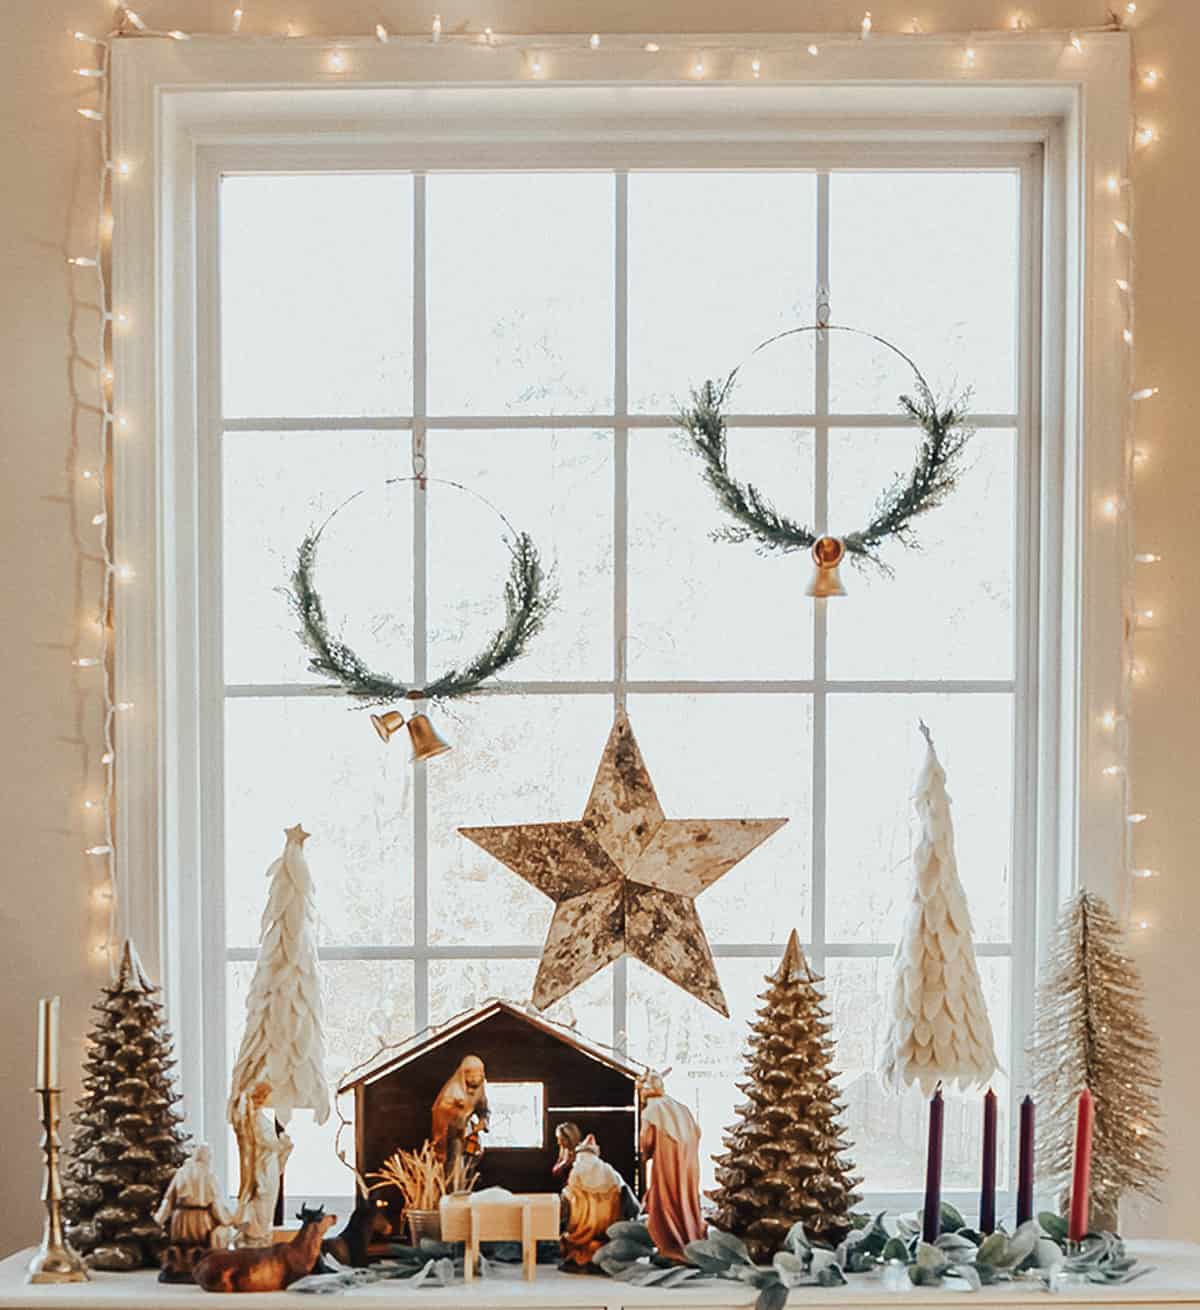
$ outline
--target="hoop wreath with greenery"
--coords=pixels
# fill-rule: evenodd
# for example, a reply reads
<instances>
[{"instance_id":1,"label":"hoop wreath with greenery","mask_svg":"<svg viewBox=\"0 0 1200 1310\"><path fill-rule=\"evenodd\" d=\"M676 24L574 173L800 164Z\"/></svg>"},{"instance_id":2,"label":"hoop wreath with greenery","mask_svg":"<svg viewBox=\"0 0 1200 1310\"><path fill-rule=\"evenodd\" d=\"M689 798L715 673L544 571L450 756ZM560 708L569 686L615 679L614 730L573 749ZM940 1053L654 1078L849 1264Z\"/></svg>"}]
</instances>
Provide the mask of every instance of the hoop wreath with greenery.
<instances>
[{"instance_id":1,"label":"hoop wreath with greenery","mask_svg":"<svg viewBox=\"0 0 1200 1310\"><path fill-rule=\"evenodd\" d=\"M785 338L816 332L845 332L867 338L889 349L913 370L916 394L900 396L900 409L920 427L923 436L914 465L907 476L900 476L878 496L870 521L862 528L832 539L787 517L756 486L739 480L729 471L725 406L742 365L734 369L720 386L709 380L692 393L692 403L680 413L680 421L704 467L704 476L724 510L736 523L715 530L714 539L736 542L757 541L762 550L811 550L820 543L838 542L856 563L871 563L887 574L891 572L878 553L884 542L893 539L908 547L916 546L913 521L942 504L955 487L962 472L963 453L974 431L967 425L969 392L941 405L915 363L895 345L874 333L851 327L820 325L789 329L760 344L754 354Z\"/></svg>"},{"instance_id":2,"label":"hoop wreath with greenery","mask_svg":"<svg viewBox=\"0 0 1200 1310\"><path fill-rule=\"evenodd\" d=\"M286 595L301 624L298 634L310 653L309 669L334 680L364 707L384 705L400 700L444 701L467 696L522 655L541 629L556 600L556 588L543 569L538 551L528 533L517 533L504 515L470 488L440 479L389 478L384 486L416 481L449 486L476 496L498 515L510 532L504 539L512 558L504 591L505 620L482 650L463 666L450 669L422 687L410 687L370 668L351 646L331 631L323 602L314 579L319 539L332 519L365 492L357 492L336 508L321 526L304 537Z\"/></svg>"}]
</instances>

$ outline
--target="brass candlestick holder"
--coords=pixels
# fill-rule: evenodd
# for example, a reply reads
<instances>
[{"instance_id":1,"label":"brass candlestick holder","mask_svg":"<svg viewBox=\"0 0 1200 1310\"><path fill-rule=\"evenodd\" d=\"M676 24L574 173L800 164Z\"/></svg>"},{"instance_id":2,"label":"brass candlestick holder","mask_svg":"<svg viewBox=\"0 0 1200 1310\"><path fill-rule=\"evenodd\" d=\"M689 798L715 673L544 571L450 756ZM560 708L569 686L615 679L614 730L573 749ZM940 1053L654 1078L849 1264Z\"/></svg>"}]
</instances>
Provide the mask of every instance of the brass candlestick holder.
<instances>
[{"instance_id":1,"label":"brass candlestick holder","mask_svg":"<svg viewBox=\"0 0 1200 1310\"><path fill-rule=\"evenodd\" d=\"M40 1118L43 1130L42 1147L45 1159L45 1179L42 1196L46 1211L43 1240L40 1247L30 1262L26 1282L34 1284L75 1283L89 1281L89 1275L81 1258L67 1243L63 1231L61 1208L62 1190L59 1163L61 1150L58 1132L61 1090L57 1088L39 1088L34 1090L40 1101Z\"/></svg>"}]
</instances>

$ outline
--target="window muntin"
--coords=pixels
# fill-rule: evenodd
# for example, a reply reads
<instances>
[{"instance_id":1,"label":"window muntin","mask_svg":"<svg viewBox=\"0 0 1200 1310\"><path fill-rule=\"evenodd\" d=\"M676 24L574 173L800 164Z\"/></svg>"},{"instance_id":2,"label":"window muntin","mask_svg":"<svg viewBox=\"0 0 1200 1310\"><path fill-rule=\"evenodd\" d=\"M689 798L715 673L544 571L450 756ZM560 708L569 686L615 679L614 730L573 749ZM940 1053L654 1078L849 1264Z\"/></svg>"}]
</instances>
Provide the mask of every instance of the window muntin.
<instances>
[{"instance_id":1,"label":"window muntin","mask_svg":"<svg viewBox=\"0 0 1200 1310\"><path fill-rule=\"evenodd\" d=\"M361 267L317 280L302 336L333 300L378 299L362 318L386 339L349 338L370 359L344 362L345 336L324 354L297 356L312 375L295 393L238 382L223 439L226 729L224 769L229 1032L236 1041L274 815L311 827L331 999L331 1079L372 1047L495 995L527 996L550 909L533 891L456 836L457 825L570 817L580 812L611 715L614 668L626 657L634 722L667 813L788 814L790 825L699 902L734 1016L728 1025L635 962L619 963L555 1007L589 1034L676 1070L672 1085L701 1115L709 1151L730 1119L746 1017L791 925L799 929L833 999L851 1122L872 1191L912 1185L923 1114L917 1099L883 1100L871 1081L896 910L905 888L907 792L916 768L915 716L934 722L955 798L963 876L974 910L997 1037L1007 1044L1013 904L1010 853L1029 817L1013 807L1012 750L1027 721L1015 635L1030 620L1019 589L1034 545L1015 536L1017 492L1028 465L1015 374L1023 202L1015 169L929 171L374 175L393 221L383 241L364 235ZM888 582L852 575L853 600L821 612L802 597L805 568L708 541L719 516L672 432L673 403L688 384L728 370L778 327L812 320L816 285L828 286L835 318L892 334L939 384L970 381L986 411L965 486L921 531L926 550ZM411 431L425 432L432 472L479 489L557 559L565 593L561 613L509 684L442 717L457 750L410 780L402 745L385 752L343 702L313 687L285 609L268 607L303 530L352 492L407 473ZM322 553L322 587L361 648L400 676L436 669L492 630L505 560L496 522L453 492L422 502L403 487L373 493ZM885 357L833 336L802 339L752 360L736 393L731 448L737 471L774 488L794 514L855 523L890 473L911 459L911 434L897 428L893 396L912 383ZM361 175L227 178L222 185L224 322L238 301L295 303L285 260L237 290L253 252L226 257L225 228L228 187L253 218L255 186L288 193L287 214L308 215L307 186L324 193ZM291 1186L344 1193L345 1172L301 1114ZM503 232L523 194L534 209L503 255Z\"/></svg>"}]
</instances>

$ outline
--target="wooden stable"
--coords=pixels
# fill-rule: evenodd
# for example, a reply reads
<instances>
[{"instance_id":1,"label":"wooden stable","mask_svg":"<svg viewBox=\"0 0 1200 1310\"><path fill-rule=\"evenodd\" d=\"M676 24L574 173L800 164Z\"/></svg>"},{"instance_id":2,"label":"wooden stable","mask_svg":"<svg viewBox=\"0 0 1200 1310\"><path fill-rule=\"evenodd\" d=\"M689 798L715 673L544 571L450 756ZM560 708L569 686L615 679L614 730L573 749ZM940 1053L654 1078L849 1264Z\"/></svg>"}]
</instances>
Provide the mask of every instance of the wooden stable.
<instances>
[{"instance_id":1,"label":"wooden stable","mask_svg":"<svg viewBox=\"0 0 1200 1310\"><path fill-rule=\"evenodd\" d=\"M379 1061L343 1084L338 1092L354 1094L356 1164L363 1176L375 1172L396 1149L415 1150L430 1136L432 1105L443 1085L465 1056L474 1055L484 1060L489 1092L499 1091L502 1084L539 1084L542 1125L534 1143L517 1147L491 1145L486 1135L478 1188L497 1186L519 1193L557 1192L565 1181L551 1173L559 1153L554 1130L566 1120L595 1135L602 1154L636 1190L640 1189L638 1150L639 1113L636 1080L642 1068L588 1042L576 1033L516 1003L494 1000L400 1050L381 1053ZM394 1195L387 1202L398 1224L400 1205Z\"/></svg>"}]
</instances>

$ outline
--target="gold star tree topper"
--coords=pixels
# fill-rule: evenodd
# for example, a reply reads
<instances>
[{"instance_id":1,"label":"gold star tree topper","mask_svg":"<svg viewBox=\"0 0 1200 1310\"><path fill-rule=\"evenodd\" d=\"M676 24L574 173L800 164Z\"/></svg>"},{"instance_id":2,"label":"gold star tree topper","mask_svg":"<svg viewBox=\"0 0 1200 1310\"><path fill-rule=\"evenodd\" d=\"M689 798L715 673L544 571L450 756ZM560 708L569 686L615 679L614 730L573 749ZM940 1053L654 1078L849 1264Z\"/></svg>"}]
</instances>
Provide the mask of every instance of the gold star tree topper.
<instances>
[{"instance_id":1,"label":"gold star tree topper","mask_svg":"<svg viewBox=\"0 0 1200 1310\"><path fill-rule=\"evenodd\" d=\"M706 937L695 908L694 899L780 828L787 819L666 819L627 717L618 714L602 756L583 817L577 821L462 828L458 831L556 902L531 999L543 1010L624 954L632 955L727 1018L729 1013Z\"/></svg>"}]
</instances>

